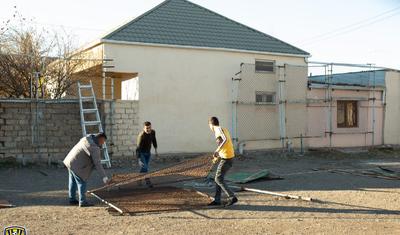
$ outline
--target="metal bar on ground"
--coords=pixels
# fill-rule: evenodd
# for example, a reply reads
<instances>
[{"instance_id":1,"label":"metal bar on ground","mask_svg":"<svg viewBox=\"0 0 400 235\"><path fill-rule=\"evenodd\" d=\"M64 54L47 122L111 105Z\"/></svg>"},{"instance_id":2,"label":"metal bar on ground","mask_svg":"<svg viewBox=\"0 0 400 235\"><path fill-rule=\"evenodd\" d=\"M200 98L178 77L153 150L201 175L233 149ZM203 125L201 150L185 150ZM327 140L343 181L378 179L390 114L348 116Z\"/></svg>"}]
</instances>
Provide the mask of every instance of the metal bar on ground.
<instances>
[{"instance_id":1,"label":"metal bar on ground","mask_svg":"<svg viewBox=\"0 0 400 235\"><path fill-rule=\"evenodd\" d=\"M98 199L102 202L104 203L110 207L111 207L121 214L125 213L119 208L112 204L101 198L95 194L91 192L88 192L92 195Z\"/></svg>"},{"instance_id":2,"label":"metal bar on ground","mask_svg":"<svg viewBox=\"0 0 400 235\"><path fill-rule=\"evenodd\" d=\"M296 199L306 201L314 201L317 200L310 197L306 197L294 195L285 194L274 192L264 190L256 189L252 188L242 187L233 186L232 188L239 188L244 191L246 191L258 193L265 194L282 197L289 199Z\"/></svg>"},{"instance_id":3,"label":"metal bar on ground","mask_svg":"<svg viewBox=\"0 0 400 235\"><path fill-rule=\"evenodd\" d=\"M12 204L0 204L0 208L12 208L16 206Z\"/></svg>"},{"instance_id":4,"label":"metal bar on ground","mask_svg":"<svg viewBox=\"0 0 400 235\"><path fill-rule=\"evenodd\" d=\"M16 206L8 202L9 201L0 200L0 208L11 208L16 207Z\"/></svg>"}]
</instances>

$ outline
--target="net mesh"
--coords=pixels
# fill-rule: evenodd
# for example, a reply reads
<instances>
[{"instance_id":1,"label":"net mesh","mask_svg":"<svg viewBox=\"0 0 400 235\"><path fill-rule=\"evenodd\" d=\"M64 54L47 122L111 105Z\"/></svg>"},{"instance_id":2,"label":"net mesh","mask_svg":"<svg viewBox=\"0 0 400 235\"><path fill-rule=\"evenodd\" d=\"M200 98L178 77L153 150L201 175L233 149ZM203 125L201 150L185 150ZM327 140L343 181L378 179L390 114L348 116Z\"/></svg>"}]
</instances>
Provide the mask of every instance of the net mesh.
<instances>
[{"instance_id":1,"label":"net mesh","mask_svg":"<svg viewBox=\"0 0 400 235\"><path fill-rule=\"evenodd\" d=\"M117 191L107 191L105 190L97 192L97 195L120 209L125 214L149 213L154 212L159 212L183 210L194 209L200 208L211 202L211 198L207 195L191 189L186 189L170 186L160 186L162 187L146 188L140 188L133 190L121 189ZM110 213L115 213L114 208L109 208Z\"/></svg>"},{"instance_id":2,"label":"net mesh","mask_svg":"<svg viewBox=\"0 0 400 235\"><path fill-rule=\"evenodd\" d=\"M177 187L177 184L180 182L198 179L207 177L213 166L212 159L212 155L203 155L160 170L155 171L151 173L133 173L113 175L110 183L103 187L90 191L107 202L112 204L120 209L125 213L134 213L178 210L194 208L200 207L208 204L211 200L207 195L194 190L190 190Z\"/></svg>"}]
</instances>

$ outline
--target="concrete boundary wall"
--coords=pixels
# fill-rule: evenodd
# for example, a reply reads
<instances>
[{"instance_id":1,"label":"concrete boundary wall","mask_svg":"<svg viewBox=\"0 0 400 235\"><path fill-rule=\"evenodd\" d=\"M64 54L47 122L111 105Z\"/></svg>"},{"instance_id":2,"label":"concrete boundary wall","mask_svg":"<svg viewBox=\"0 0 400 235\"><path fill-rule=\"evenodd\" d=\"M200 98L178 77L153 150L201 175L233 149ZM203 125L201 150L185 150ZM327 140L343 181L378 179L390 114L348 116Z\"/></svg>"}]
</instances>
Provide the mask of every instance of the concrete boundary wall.
<instances>
[{"instance_id":1,"label":"concrete boundary wall","mask_svg":"<svg viewBox=\"0 0 400 235\"><path fill-rule=\"evenodd\" d=\"M27 99L7 100L0 100L0 160L6 158L14 158L19 161L28 162L56 162L63 159L76 142L78 142L82 135L78 100L33 100ZM131 156L135 146L134 140L139 130L138 115L138 101L98 101L98 106L104 129L108 136L109 151L113 160L123 157Z\"/></svg>"}]
</instances>

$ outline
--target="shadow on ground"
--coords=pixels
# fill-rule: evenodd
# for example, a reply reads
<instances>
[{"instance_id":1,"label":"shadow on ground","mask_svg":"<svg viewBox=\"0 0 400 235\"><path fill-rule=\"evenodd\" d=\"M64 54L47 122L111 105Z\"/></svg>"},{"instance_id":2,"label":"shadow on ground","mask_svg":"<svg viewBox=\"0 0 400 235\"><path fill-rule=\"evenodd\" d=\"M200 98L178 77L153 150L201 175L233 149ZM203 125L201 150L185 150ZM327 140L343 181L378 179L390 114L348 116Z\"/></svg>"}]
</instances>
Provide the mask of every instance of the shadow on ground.
<instances>
[{"instance_id":1,"label":"shadow on ground","mask_svg":"<svg viewBox=\"0 0 400 235\"><path fill-rule=\"evenodd\" d=\"M279 192L290 191L324 191L347 190L357 190L369 192L379 191L388 192L392 189L400 188L400 180L389 180L345 174L331 173L327 171L314 169L327 169L340 168L353 169L370 168L371 166L388 163L400 168L400 162L397 153L387 156L363 156L353 155L345 157L341 156L310 155L301 157L266 156L262 154L251 154L235 162L232 171L256 171L260 169L267 169L278 175L284 176L284 180L266 181L259 181L245 186ZM18 206L43 205L52 205L65 206L67 202L67 189L68 181L66 169L29 167L31 168L0 168L0 198L5 199ZM399 215L399 211L384 210L371 208L347 208L341 209L312 207L314 206L270 206L248 205L237 205L229 210L267 211L309 212L324 213L342 213L371 214ZM88 183L88 189L92 189L102 185L98 172L94 172ZM125 167L106 170L108 174L134 172L134 168ZM153 163L153 169L164 168L166 163Z\"/></svg>"}]
</instances>

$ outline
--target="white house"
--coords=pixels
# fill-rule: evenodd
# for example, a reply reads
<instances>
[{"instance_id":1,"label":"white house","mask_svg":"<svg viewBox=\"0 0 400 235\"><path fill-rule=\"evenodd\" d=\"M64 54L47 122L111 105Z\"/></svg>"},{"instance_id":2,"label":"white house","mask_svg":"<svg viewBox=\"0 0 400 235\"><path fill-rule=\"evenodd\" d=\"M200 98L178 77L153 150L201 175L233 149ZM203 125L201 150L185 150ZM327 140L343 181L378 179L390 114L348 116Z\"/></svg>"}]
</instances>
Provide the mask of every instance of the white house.
<instances>
[{"instance_id":1,"label":"white house","mask_svg":"<svg viewBox=\"0 0 400 235\"><path fill-rule=\"evenodd\" d=\"M232 80L245 64L253 65L253 71L245 70L265 81L263 86L254 87L245 91L252 104L263 104L255 101L274 99L267 105L272 105L271 112L281 112L277 100L278 81L280 77L279 68L283 68L284 64L298 65L298 69L286 74L286 80L298 80L292 88L296 92L299 85L304 87L304 91L289 93L305 99L307 83L307 61L308 53L271 36L241 24L186 0L167 0L128 23L118 28L82 50L98 55L107 60L112 60L113 68L107 70L105 85L110 84L110 78L114 85L113 97L101 94L102 78L95 81L97 97L121 99L121 83L125 80L133 78L138 80L139 117L141 121L151 120L157 133L160 153L183 152L206 152L215 150L215 143L207 124L209 116L219 116L221 124L231 130L232 136L240 142L235 125L236 121L233 112ZM272 147L281 145L277 135L278 139L268 144ZM253 112L264 112L260 106L253 106ZM305 111L297 114L306 124ZM279 119L271 126L279 131ZM262 96L264 92L272 92L270 98ZM137 92L135 86L131 85L133 92ZM301 124L299 129L306 129ZM292 126L297 125L293 119Z\"/></svg>"}]
</instances>

